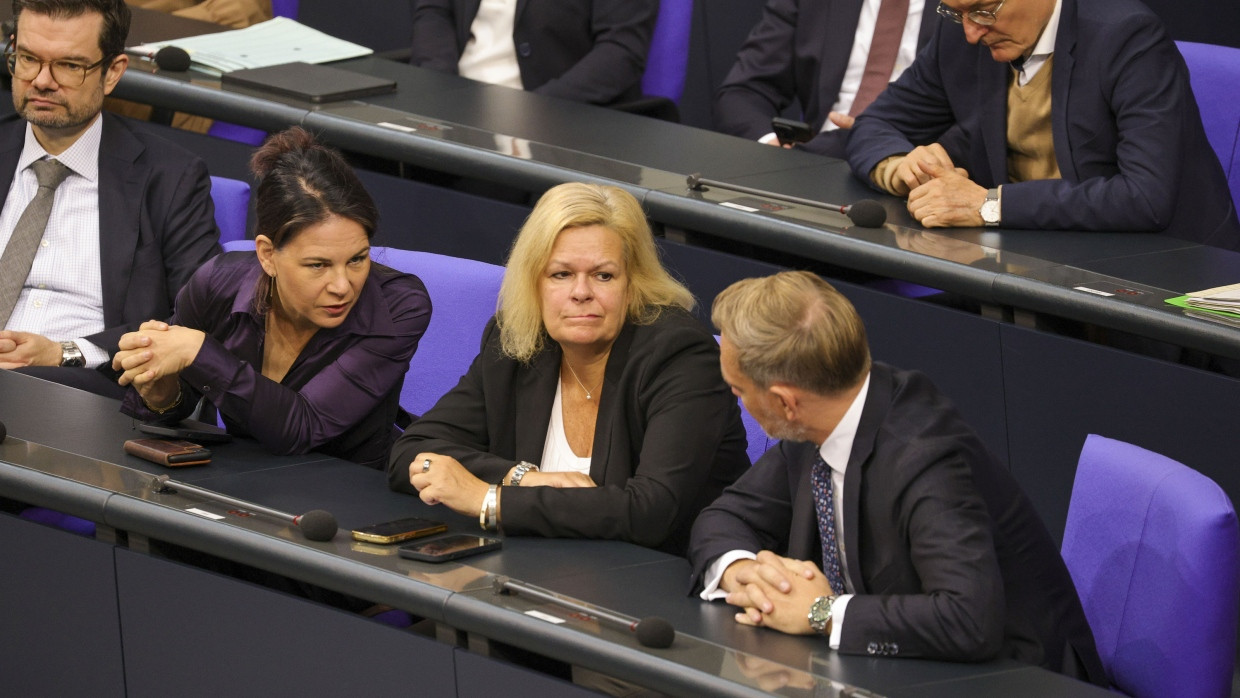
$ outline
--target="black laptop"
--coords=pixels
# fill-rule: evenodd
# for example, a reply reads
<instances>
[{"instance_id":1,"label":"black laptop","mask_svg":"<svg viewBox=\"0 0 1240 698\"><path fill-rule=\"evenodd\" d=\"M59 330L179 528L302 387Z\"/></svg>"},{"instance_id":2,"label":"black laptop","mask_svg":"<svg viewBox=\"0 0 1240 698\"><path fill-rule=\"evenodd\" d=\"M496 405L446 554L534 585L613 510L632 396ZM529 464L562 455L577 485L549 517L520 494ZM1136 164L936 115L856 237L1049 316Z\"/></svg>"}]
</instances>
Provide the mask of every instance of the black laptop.
<instances>
[{"instance_id":1,"label":"black laptop","mask_svg":"<svg viewBox=\"0 0 1240 698\"><path fill-rule=\"evenodd\" d=\"M397 85L394 80L366 75L328 66L298 62L294 62L264 67L232 71L223 74L221 80L222 86L238 86L277 95L291 97L316 103L324 103L395 92Z\"/></svg>"}]
</instances>

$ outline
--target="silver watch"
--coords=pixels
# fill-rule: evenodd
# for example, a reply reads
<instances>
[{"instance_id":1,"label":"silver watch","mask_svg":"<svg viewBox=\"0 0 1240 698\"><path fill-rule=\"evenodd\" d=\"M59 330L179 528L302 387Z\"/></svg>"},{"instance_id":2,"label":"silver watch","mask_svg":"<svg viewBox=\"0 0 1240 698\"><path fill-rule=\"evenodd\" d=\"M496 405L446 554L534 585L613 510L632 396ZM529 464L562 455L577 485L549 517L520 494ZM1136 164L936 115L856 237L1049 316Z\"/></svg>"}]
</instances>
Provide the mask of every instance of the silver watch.
<instances>
[{"instance_id":1,"label":"silver watch","mask_svg":"<svg viewBox=\"0 0 1240 698\"><path fill-rule=\"evenodd\" d=\"M85 362L84 355L76 343L72 341L61 341L62 355L60 366L65 367L85 367Z\"/></svg>"},{"instance_id":2,"label":"silver watch","mask_svg":"<svg viewBox=\"0 0 1240 698\"><path fill-rule=\"evenodd\" d=\"M539 466L525 461L520 461L515 468L510 479L510 486L520 486L522 480L529 471L539 471Z\"/></svg>"},{"instance_id":3,"label":"silver watch","mask_svg":"<svg viewBox=\"0 0 1240 698\"><path fill-rule=\"evenodd\" d=\"M821 596L816 599L811 606L808 616L810 628L815 632L819 634L825 634L829 629L832 618L832 606L838 596L830 595L828 596Z\"/></svg>"},{"instance_id":4,"label":"silver watch","mask_svg":"<svg viewBox=\"0 0 1240 698\"><path fill-rule=\"evenodd\" d=\"M979 210L979 213L985 226L999 226L1001 219L1001 209L999 187L988 189L986 198Z\"/></svg>"}]
</instances>

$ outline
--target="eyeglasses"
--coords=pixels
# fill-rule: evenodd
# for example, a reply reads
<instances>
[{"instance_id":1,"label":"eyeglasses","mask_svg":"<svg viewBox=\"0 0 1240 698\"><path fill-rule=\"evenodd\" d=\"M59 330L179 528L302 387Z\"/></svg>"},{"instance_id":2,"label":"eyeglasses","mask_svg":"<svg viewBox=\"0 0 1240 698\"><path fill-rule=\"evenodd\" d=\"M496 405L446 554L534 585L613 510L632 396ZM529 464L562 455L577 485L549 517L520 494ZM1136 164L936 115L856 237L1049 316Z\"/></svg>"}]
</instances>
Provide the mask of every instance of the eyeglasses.
<instances>
[{"instance_id":1,"label":"eyeglasses","mask_svg":"<svg viewBox=\"0 0 1240 698\"><path fill-rule=\"evenodd\" d=\"M940 2L936 10L937 14L958 24L962 24L965 17L975 24L982 26L990 26L996 23L998 14L1006 0L1001 0L993 10L971 10L964 12L945 6Z\"/></svg>"},{"instance_id":2,"label":"eyeglasses","mask_svg":"<svg viewBox=\"0 0 1240 698\"><path fill-rule=\"evenodd\" d=\"M110 60L110 56L88 65L77 61L67 60L55 60L45 61L25 52L10 50L5 53L6 64L11 75L20 80L31 81L37 78L45 65L49 66L53 80L60 85L67 87L80 87L90 72L102 66Z\"/></svg>"}]
</instances>

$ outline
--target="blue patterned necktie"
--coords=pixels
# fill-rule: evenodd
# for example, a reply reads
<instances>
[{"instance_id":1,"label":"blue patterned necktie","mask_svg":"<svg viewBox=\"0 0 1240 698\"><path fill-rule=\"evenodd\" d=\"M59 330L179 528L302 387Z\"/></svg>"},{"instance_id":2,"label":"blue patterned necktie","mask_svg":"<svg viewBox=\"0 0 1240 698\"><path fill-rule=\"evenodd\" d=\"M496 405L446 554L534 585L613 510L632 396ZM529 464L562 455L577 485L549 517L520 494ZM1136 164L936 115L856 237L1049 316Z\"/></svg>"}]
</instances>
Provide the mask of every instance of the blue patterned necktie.
<instances>
[{"instance_id":1,"label":"blue patterned necktie","mask_svg":"<svg viewBox=\"0 0 1240 698\"><path fill-rule=\"evenodd\" d=\"M833 480L831 470L819 454L816 458L812 471L812 486L822 549L822 569L835 595L846 593L842 576L836 533L833 490Z\"/></svg>"}]
</instances>

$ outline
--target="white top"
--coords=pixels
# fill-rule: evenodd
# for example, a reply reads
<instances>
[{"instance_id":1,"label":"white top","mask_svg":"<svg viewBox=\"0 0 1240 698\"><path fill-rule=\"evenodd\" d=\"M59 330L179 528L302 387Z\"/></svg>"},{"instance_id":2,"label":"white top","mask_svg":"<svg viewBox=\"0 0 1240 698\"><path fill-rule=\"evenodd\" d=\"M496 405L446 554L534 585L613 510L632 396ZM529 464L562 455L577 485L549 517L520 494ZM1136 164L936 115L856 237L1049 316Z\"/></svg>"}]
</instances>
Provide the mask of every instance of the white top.
<instances>
[{"instance_id":1,"label":"white top","mask_svg":"<svg viewBox=\"0 0 1240 698\"><path fill-rule=\"evenodd\" d=\"M562 383L557 380L557 388L552 408L550 422L539 469L544 472L578 472L590 476L591 457L578 457L573 451L567 440L564 427L562 403Z\"/></svg>"},{"instance_id":2,"label":"white top","mask_svg":"<svg viewBox=\"0 0 1240 698\"><path fill-rule=\"evenodd\" d=\"M1053 54L1061 15L1062 0L1057 0L1052 14L1038 41L1035 45L1029 58L1024 61L1021 67L1017 72L1017 84L1023 87L1028 84L1046 63Z\"/></svg>"},{"instance_id":3,"label":"white top","mask_svg":"<svg viewBox=\"0 0 1240 698\"><path fill-rule=\"evenodd\" d=\"M840 556L841 571L848 593L836 589L838 597L832 606L832 631L829 641L831 649L838 649L842 635L842 628L847 605L852 595L851 585L848 580L844 528L843 502L844 476L862 414L871 378L867 375L861 389L833 431L820 447L819 452L824 461L831 469L836 538ZM755 559L756 555L746 550L734 550L721 555L707 569L704 574L705 586L699 597L707 601L725 598L727 594L719 588L723 573L734 561L745 559Z\"/></svg>"},{"instance_id":4,"label":"white top","mask_svg":"<svg viewBox=\"0 0 1240 698\"><path fill-rule=\"evenodd\" d=\"M516 0L481 0L478 11L471 25L471 37L458 62L458 71L461 76L480 81L519 89L523 88L513 37L516 7Z\"/></svg>"},{"instance_id":5,"label":"white top","mask_svg":"<svg viewBox=\"0 0 1240 698\"><path fill-rule=\"evenodd\" d=\"M95 367L107 360L112 347L100 348L82 338L104 330L99 219L99 151L103 121L98 116L73 145L55 158L72 171L57 189L45 232L14 310L4 329L37 333L55 341L75 340L83 353L88 367ZM20 217L38 189L37 178L29 165L49 155L36 140L31 127L27 124L23 149L19 157L14 177L0 214L0 249L6 248Z\"/></svg>"}]
</instances>

